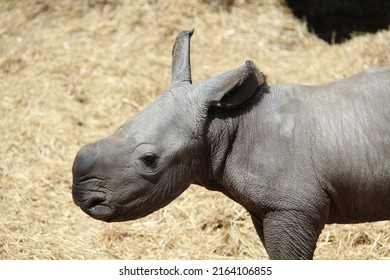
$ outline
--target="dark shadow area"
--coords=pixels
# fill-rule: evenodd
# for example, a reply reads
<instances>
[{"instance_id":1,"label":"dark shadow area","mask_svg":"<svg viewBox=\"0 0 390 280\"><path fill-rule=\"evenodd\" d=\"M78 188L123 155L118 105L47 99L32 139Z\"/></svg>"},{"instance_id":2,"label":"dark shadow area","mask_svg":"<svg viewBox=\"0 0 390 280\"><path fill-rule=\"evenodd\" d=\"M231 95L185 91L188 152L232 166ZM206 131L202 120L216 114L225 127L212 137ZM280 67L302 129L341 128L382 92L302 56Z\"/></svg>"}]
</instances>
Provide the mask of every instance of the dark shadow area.
<instances>
[{"instance_id":1,"label":"dark shadow area","mask_svg":"<svg viewBox=\"0 0 390 280\"><path fill-rule=\"evenodd\" d=\"M306 20L310 31L314 33L320 38L329 43L341 43L351 38L354 33L373 33L379 30L388 29L390 25L390 0L286 0L287 5L298 18Z\"/></svg>"}]
</instances>

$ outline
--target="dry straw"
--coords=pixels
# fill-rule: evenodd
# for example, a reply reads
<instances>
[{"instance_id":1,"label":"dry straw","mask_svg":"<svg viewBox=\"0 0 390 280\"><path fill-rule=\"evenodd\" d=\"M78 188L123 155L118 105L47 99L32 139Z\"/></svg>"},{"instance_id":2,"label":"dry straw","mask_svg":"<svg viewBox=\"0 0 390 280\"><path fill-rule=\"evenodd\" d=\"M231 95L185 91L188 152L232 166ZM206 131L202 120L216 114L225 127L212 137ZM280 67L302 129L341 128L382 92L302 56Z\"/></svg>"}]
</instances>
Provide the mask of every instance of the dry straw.
<instances>
[{"instance_id":1,"label":"dry straw","mask_svg":"<svg viewBox=\"0 0 390 280\"><path fill-rule=\"evenodd\" d=\"M183 29L196 28L192 43L193 81L202 80L241 65L247 59L252 59L268 77L270 82L279 81L312 84L334 80L370 67L390 65L390 31L357 36L346 44L331 46L306 31L306 25L292 16L281 0L255 1L238 1L228 10L197 0L183 1L115 1L105 0L75 1L12 1L0 0L0 259L249 259L268 258L258 239L248 215L241 207L218 193L209 192L199 186L193 186L168 207L138 221L113 224L108 224L94 220L83 213L73 204L70 191L72 161L80 146L110 134L120 125L149 103L168 86L170 80L171 48L176 34ZM315 259L377 259L390 257L390 222L359 225L328 225L319 240Z\"/></svg>"}]
</instances>

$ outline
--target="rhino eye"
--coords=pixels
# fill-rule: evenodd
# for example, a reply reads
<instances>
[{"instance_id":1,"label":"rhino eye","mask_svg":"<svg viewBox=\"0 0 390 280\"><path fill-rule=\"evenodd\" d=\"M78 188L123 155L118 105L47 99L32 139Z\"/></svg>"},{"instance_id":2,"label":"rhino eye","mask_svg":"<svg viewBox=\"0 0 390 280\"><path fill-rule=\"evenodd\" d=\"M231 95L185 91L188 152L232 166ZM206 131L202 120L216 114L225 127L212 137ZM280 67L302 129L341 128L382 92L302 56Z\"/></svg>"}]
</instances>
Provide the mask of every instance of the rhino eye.
<instances>
[{"instance_id":1,"label":"rhino eye","mask_svg":"<svg viewBox=\"0 0 390 280\"><path fill-rule=\"evenodd\" d=\"M149 153L144 155L143 155L142 159L145 164L149 166L152 166L156 161L156 156L153 154Z\"/></svg>"}]
</instances>

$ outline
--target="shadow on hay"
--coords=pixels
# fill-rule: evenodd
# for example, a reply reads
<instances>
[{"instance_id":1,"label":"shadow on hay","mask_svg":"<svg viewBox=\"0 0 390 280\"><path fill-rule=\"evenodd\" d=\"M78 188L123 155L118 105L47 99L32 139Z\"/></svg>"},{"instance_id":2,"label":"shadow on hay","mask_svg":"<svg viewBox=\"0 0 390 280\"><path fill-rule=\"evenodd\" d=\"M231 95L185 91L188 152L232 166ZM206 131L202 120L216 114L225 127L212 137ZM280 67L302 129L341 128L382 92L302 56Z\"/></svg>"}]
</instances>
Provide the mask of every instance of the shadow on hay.
<instances>
[{"instance_id":1,"label":"shadow on hay","mask_svg":"<svg viewBox=\"0 0 390 280\"><path fill-rule=\"evenodd\" d=\"M323 1L317 0L286 0L286 3L292 11L296 17L306 20L310 31L314 33L320 38L329 43L341 43L351 38L354 33L374 33L380 30L389 28L390 22L390 1L386 0L374 0L370 1L362 0L350 0L346 1L334 0Z\"/></svg>"},{"instance_id":2,"label":"shadow on hay","mask_svg":"<svg viewBox=\"0 0 390 280\"><path fill-rule=\"evenodd\" d=\"M386 0L373 0L369 1L365 0L329 0L325 1L319 0L284 0L286 5L297 18L306 21L310 32L314 33L318 37L331 44L338 43L342 43L352 38L353 34L366 33L374 33L380 30L389 29L390 23L390 1ZM246 0L242 1L236 0L202 0L206 3L217 8L221 8L230 11L232 7L239 3L243 4L251 2L256 6L256 1Z\"/></svg>"}]
</instances>

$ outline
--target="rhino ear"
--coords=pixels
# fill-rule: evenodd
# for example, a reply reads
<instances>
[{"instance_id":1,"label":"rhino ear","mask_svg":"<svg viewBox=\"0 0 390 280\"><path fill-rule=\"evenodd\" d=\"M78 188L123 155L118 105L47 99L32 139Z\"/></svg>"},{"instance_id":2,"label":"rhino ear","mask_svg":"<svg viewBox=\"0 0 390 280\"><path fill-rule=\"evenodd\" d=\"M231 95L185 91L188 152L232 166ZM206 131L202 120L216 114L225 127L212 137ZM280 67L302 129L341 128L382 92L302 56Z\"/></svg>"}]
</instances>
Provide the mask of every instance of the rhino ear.
<instances>
[{"instance_id":1,"label":"rhino ear","mask_svg":"<svg viewBox=\"0 0 390 280\"><path fill-rule=\"evenodd\" d=\"M207 97L206 97L209 108L210 107L214 106L226 108L234 108L241 105L251 98L258 90L260 86L266 83L264 75L260 72L252 61L246 61L243 66L202 82L203 86L202 91L206 91Z\"/></svg>"}]
</instances>

